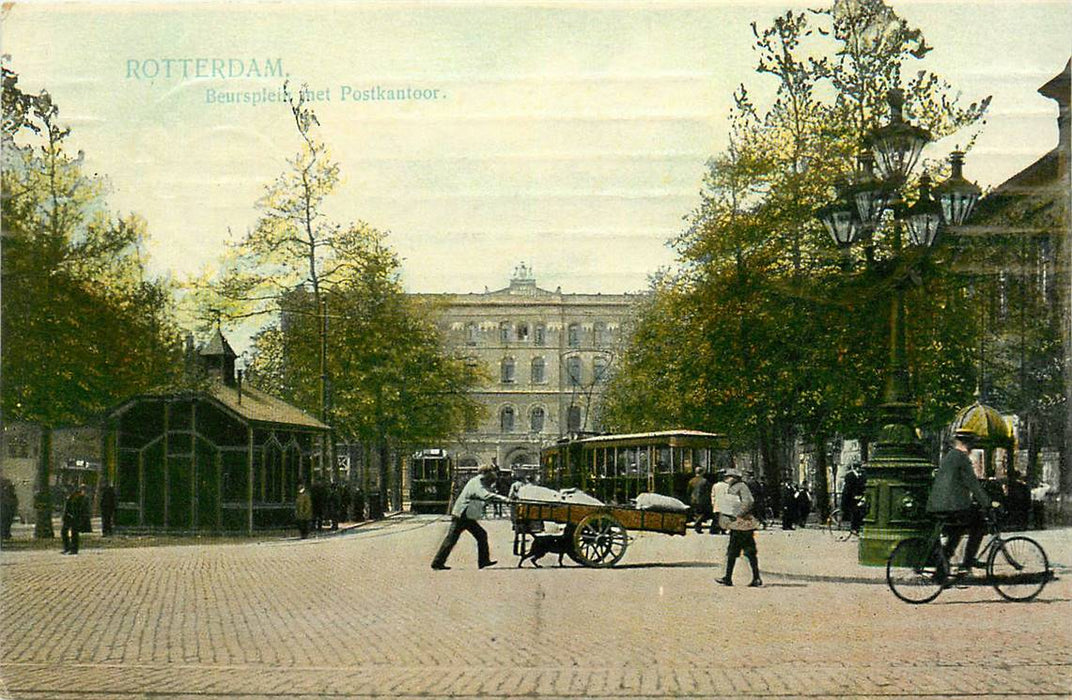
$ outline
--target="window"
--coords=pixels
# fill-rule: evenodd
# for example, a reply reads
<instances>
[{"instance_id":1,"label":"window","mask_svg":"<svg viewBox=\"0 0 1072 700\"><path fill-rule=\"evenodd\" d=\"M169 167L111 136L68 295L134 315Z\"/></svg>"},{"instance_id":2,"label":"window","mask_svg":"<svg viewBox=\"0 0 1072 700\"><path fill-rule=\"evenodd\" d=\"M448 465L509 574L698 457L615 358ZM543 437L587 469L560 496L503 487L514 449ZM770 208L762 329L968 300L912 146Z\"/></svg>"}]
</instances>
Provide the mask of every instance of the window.
<instances>
[{"instance_id":1,"label":"window","mask_svg":"<svg viewBox=\"0 0 1072 700\"><path fill-rule=\"evenodd\" d=\"M603 356L596 356L593 361L593 381L597 383L602 383L607 380L608 364L608 359Z\"/></svg>"},{"instance_id":2,"label":"window","mask_svg":"<svg viewBox=\"0 0 1072 700\"><path fill-rule=\"evenodd\" d=\"M581 426L581 411L579 406L569 406L567 414L567 422L568 430L572 432L580 431Z\"/></svg>"},{"instance_id":3,"label":"window","mask_svg":"<svg viewBox=\"0 0 1072 700\"><path fill-rule=\"evenodd\" d=\"M569 324L567 334L569 347L580 347L580 325L576 323Z\"/></svg>"},{"instance_id":4,"label":"window","mask_svg":"<svg viewBox=\"0 0 1072 700\"><path fill-rule=\"evenodd\" d=\"M529 337L529 327L527 323L519 323L516 328L516 336L518 341L524 342L528 341Z\"/></svg>"},{"instance_id":5,"label":"window","mask_svg":"<svg viewBox=\"0 0 1072 700\"><path fill-rule=\"evenodd\" d=\"M531 412L530 417L530 424L531 432L538 433L543 431L545 419L545 410L541 407L534 407Z\"/></svg>"},{"instance_id":6,"label":"window","mask_svg":"<svg viewBox=\"0 0 1072 700\"><path fill-rule=\"evenodd\" d=\"M479 337L479 329L476 323L472 322L466 323L466 344L472 346L477 344Z\"/></svg>"},{"instance_id":7,"label":"window","mask_svg":"<svg viewBox=\"0 0 1072 700\"><path fill-rule=\"evenodd\" d=\"M582 378L582 361L580 357L571 357L567 359L567 371L569 382L571 386L577 386L581 384Z\"/></svg>"},{"instance_id":8,"label":"window","mask_svg":"<svg viewBox=\"0 0 1072 700\"><path fill-rule=\"evenodd\" d=\"M532 360L531 369L531 382L535 384L540 384L546 382L545 365L545 360L541 357L537 357Z\"/></svg>"},{"instance_id":9,"label":"window","mask_svg":"<svg viewBox=\"0 0 1072 700\"><path fill-rule=\"evenodd\" d=\"M513 408L509 407L505 407L501 410L500 417L500 422L501 432L506 433L513 432L515 423L515 413Z\"/></svg>"},{"instance_id":10,"label":"window","mask_svg":"<svg viewBox=\"0 0 1072 700\"><path fill-rule=\"evenodd\" d=\"M515 379L515 360L511 357L507 357L502 360L501 365L501 383L514 383Z\"/></svg>"},{"instance_id":11,"label":"window","mask_svg":"<svg viewBox=\"0 0 1072 700\"><path fill-rule=\"evenodd\" d=\"M601 346L607 344L609 340L606 323L601 321L594 323L593 334L594 332L594 341L597 346Z\"/></svg>"},{"instance_id":12,"label":"window","mask_svg":"<svg viewBox=\"0 0 1072 700\"><path fill-rule=\"evenodd\" d=\"M510 328L507 322L504 321L500 323L499 333L500 337L500 342L504 344L509 342L510 336Z\"/></svg>"},{"instance_id":13,"label":"window","mask_svg":"<svg viewBox=\"0 0 1072 700\"><path fill-rule=\"evenodd\" d=\"M546 342L546 328L544 324L537 324L534 329L534 344L538 346L543 346Z\"/></svg>"}]
</instances>

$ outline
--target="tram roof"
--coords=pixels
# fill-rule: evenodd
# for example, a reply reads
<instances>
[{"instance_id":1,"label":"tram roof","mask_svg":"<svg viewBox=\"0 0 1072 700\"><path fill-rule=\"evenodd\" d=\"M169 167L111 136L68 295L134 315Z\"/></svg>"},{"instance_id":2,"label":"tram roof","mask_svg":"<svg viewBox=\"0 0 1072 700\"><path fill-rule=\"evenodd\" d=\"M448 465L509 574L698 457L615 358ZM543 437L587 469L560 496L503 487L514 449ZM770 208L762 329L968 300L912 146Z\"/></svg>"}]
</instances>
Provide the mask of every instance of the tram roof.
<instances>
[{"instance_id":1,"label":"tram roof","mask_svg":"<svg viewBox=\"0 0 1072 700\"><path fill-rule=\"evenodd\" d=\"M624 443L635 445L653 442L666 442L672 444L676 442L725 441L726 436L722 434L694 430L683 429L624 434L613 434L582 438L570 442L573 443L593 444Z\"/></svg>"}]
</instances>

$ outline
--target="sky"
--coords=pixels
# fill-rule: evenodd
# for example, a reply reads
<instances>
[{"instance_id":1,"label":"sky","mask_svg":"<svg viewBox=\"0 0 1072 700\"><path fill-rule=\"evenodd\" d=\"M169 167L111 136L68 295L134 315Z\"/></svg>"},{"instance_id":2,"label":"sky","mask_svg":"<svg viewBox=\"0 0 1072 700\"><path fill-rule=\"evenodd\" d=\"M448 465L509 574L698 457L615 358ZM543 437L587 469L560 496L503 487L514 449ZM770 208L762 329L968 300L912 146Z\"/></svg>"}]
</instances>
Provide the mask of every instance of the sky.
<instances>
[{"instance_id":1,"label":"sky","mask_svg":"<svg viewBox=\"0 0 1072 700\"><path fill-rule=\"evenodd\" d=\"M809 6L796 2L544 2L440 2L149 4L13 3L3 9L2 46L26 91L50 90L89 169L108 177L112 209L140 214L149 222L151 268L179 280L213 267L225 247L256 224L256 200L300 146L285 105L267 100L287 78L317 93L313 105L343 180L326 209L339 222L361 220L389 233L389 242L403 259L403 283L412 292L475 292L506 286L513 268L524 260L543 288L582 293L639 292L653 272L675 261L667 242L684 229L683 217L697 206L706 160L724 148L733 90L742 82L760 94L774 86L755 72L750 21L766 27L779 13ZM1002 182L1056 146L1056 104L1036 91L1063 68L1072 53L1072 4L1064 0L914 1L890 3L936 47L921 66L941 74L971 101L993 94L992 112L964 171L985 188ZM953 144L941 143L924 153L940 158ZM386 99L394 89L406 99Z\"/></svg>"}]
</instances>

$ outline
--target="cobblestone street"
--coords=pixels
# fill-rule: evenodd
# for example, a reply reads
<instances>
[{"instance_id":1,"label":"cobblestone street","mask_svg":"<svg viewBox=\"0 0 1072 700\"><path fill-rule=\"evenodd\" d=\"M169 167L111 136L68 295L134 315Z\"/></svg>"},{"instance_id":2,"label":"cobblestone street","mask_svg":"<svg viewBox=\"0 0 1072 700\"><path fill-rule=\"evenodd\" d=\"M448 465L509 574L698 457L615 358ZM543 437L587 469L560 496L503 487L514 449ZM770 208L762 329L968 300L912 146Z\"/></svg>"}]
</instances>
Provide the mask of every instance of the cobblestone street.
<instances>
[{"instance_id":1,"label":"cobblestone street","mask_svg":"<svg viewBox=\"0 0 1072 700\"><path fill-rule=\"evenodd\" d=\"M0 555L3 698L72 698L603 697L637 698L658 697L1072 697L1072 580L1068 529L1033 533L1047 549L1060 575L1033 604L1006 603L988 586L948 590L928 606L903 605L885 587L881 571L855 565L855 544L834 542L822 531L763 531L757 536L766 587L746 588L747 571L737 571L740 587L718 588L726 539L720 536L639 534L618 567L601 570L557 566L556 555L544 557L541 570L515 568L508 520L488 523L496 568L479 571L472 539L464 534L445 572L431 571L429 563L447 522L430 517L399 517L326 538L206 546L88 549L75 558L54 551L9 551Z\"/></svg>"}]
</instances>

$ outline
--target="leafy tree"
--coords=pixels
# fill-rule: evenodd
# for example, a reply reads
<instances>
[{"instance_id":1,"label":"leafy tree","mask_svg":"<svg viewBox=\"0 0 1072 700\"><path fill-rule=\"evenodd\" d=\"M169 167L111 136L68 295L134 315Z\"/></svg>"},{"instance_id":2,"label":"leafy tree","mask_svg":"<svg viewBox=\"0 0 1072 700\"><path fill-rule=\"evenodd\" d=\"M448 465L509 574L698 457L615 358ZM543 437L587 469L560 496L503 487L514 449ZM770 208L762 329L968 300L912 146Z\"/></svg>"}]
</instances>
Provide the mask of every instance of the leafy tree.
<instances>
[{"instance_id":1,"label":"leafy tree","mask_svg":"<svg viewBox=\"0 0 1072 700\"><path fill-rule=\"evenodd\" d=\"M381 484L387 485L389 454L395 448L437 441L461 427L477 406L465 395L474 380L463 363L445 355L436 328L403 292L399 280L399 258L387 247L385 234L361 222L342 225L327 219L322 206L338 184L339 169L317 134L318 120L299 95L288 94L291 115L302 143L299 150L257 203L262 213L254 228L229 252L223 275L194 293L201 306L220 309L232 319L265 315L278 317L255 338L250 380L330 422L344 439L375 446L380 455Z\"/></svg>"},{"instance_id":2,"label":"leafy tree","mask_svg":"<svg viewBox=\"0 0 1072 700\"><path fill-rule=\"evenodd\" d=\"M37 423L41 429L35 503L37 514L35 533L37 537L52 537L49 477L52 432L55 427L80 425L131 394L179 379L175 330L171 320L170 289L146 277L141 250L146 236L144 221L134 215L119 218L107 212L102 179L83 172L81 152L73 158L67 148L70 129L60 124L59 109L48 92L29 96L18 86L18 76L5 65L3 71L2 276L3 393L2 403L4 419Z\"/></svg>"},{"instance_id":3,"label":"leafy tree","mask_svg":"<svg viewBox=\"0 0 1072 700\"><path fill-rule=\"evenodd\" d=\"M925 397L919 415L929 427L951 418L951 407L964 397L963 384L950 379L966 369L965 339L944 315L957 282L939 265L931 265L896 246L897 234L889 225L880 226L860 252L836 250L813 214L833 197L834 184L848 176L865 133L886 118L885 98L888 88L903 87L909 111L940 137L980 122L989 99L962 107L943 80L923 70L904 80L905 65L930 52L921 32L910 27L880 0L838 0L832 6L807 12L787 12L762 31L753 24L758 75L777 81L772 104L762 108L744 85L736 91L728 150L710 160L699 207L688 216L688 229L675 240L681 268L677 274L662 277L610 395L610 415L621 425L646 420L643 416L671 417L729 432L743 445L756 445L771 484L783 479L788 445L799 436L814 444L822 460L825 440L837 434L870 434L872 417L868 408L879 401L886 359L886 315L895 284L907 290L911 310L909 362L916 370L917 396ZM637 399L631 391L635 386L659 386L660 390Z\"/></svg>"}]
</instances>

